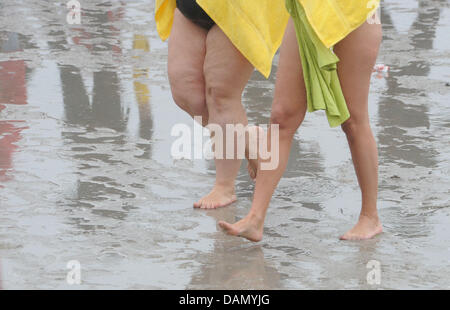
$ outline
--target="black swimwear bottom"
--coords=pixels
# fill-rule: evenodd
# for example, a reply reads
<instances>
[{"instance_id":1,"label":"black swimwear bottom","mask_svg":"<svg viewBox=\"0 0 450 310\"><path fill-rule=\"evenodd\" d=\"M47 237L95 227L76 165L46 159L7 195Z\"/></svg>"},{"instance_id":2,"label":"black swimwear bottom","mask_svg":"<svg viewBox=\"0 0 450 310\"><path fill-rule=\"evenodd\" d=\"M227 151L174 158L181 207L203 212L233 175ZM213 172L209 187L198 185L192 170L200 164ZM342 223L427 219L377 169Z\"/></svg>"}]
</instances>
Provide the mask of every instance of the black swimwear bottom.
<instances>
[{"instance_id":1,"label":"black swimwear bottom","mask_svg":"<svg viewBox=\"0 0 450 310\"><path fill-rule=\"evenodd\" d=\"M197 4L196 0L176 0L177 7L183 15L197 25L207 30L211 29L215 24L215 23L201 7Z\"/></svg>"}]
</instances>

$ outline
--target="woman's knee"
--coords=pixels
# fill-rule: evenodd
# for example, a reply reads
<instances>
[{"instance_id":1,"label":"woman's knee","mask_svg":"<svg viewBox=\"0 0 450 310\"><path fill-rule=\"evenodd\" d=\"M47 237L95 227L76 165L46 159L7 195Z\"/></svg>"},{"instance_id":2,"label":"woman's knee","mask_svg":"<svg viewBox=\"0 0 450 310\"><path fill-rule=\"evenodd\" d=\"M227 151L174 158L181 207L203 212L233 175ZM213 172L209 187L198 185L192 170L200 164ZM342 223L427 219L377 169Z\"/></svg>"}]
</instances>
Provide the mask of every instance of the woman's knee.
<instances>
[{"instance_id":1,"label":"woman's knee","mask_svg":"<svg viewBox=\"0 0 450 310\"><path fill-rule=\"evenodd\" d=\"M281 104L277 104L275 103L272 109L270 120L271 124L279 125L280 130L285 130L295 132L301 124L304 119L306 112L306 108L300 105L293 107L288 107Z\"/></svg>"},{"instance_id":2,"label":"woman's knee","mask_svg":"<svg viewBox=\"0 0 450 310\"><path fill-rule=\"evenodd\" d=\"M370 124L368 119L363 119L361 120L354 118L351 117L341 125L341 128L345 134L346 134L347 138L352 139L360 135L372 134L371 133L371 129Z\"/></svg>"},{"instance_id":3,"label":"woman's knee","mask_svg":"<svg viewBox=\"0 0 450 310\"><path fill-rule=\"evenodd\" d=\"M202 115L205 108L206 110L206 102L204 90L205 89L203 81L188 72L182 72L178 69L169 67L168 73L171 89L172 97L176 104L181 108L187 112L193 115Z\"/></svg>"}]
</instances>

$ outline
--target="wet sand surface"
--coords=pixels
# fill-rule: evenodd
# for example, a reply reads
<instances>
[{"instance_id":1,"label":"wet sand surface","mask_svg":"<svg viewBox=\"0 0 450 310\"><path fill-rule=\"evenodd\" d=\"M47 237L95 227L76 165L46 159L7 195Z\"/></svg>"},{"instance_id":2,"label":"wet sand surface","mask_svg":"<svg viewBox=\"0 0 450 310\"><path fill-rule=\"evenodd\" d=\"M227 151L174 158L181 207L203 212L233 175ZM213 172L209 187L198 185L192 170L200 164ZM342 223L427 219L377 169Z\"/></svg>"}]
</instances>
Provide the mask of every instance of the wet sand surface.
<instances>
[{"instance_id":1,"label":"wet sand surface","mask_svg":"<svg viewBox=\"0 0 450 310\"><path fill-rule=\"evenodd\" d=\"M219 220L235 221L245 216L250 206L253 186L243 165L238 178L237 190L238 202L229 207L210 211L193 210L192 202L208 192L214 180L214 162L205 160L174 160L170 155L171 145L176 138L169 135L174 124L184 123L193 128L193 121L173 103L166 73L167 45L158 39L153 20L153 1L82 1L82 25L69 25L66 21L67 10L64 3L53 1L23 1L1 0L0 5L0 280L2 288L170 289L297 289L450 288L450 105L449 101L450 87L450 7L448 1L385 1L381 14L385 39L378 61L392 67L389 76L373 76L370 98L370 115L380 154L380 180L379 207L385 233L372 240L357 242L338 241L338 237L356 222L360 206L360 195L345 137L339 128L329 129L324 113L308 114L294 141L288 168L274 195L267 219L264 240L257 244L224 235L215 223ZM251 124L268 124L277 58L269 81L255 72L245 92L243 99ZM67 263L77 259L81 265L81 286L66 283ZM377 259L381 266L381 283L373 286L367 282L367 262Z\"/></svg>"}]
</instances>

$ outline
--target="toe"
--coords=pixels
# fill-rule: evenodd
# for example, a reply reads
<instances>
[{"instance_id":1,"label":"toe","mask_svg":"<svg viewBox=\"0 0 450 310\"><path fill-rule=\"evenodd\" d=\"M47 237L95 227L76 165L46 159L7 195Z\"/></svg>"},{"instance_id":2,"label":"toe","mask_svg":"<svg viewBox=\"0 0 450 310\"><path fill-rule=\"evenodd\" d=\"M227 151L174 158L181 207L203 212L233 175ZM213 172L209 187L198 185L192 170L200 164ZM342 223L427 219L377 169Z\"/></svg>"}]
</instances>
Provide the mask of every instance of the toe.
<instances>
[{"instance_id":1,"label":"toe","mask_svg":"<svg viewBox=\"0 0 450 310\"><path fill-rule=\"evenodd\" d=\"M193 204L195 208L199 208L203 205L202 204L203 199L201 199L199 200Z\"/></svg>"},{"instance_id":2,"label":"toe","mask_svg":"<svg viewBox=\"0 0 450 310\"><path fill-rule=\"evenodd\" d=\"M338 239L343 240L351 240L351 237L349 233L347 233L343 235Z\"/></svg>"},{"instance_id":3,"label":"toe","mask_svg":"<svg viewBox=\"0 0 450 310\"><path fill-rule=\"evenodd\" d=\"M347 240L350 241L359 240L368 239L364 237L365 236L354 234L348 233L344 235L339 239L343 240Z\"/></svg>"},{"instance_id":4,"label":"toe","mask_svg":"<svg viewBox=\"0 0 450 310\"><path fill-rule=\"evenodd\" d=\"M225 233L229 234L230 226L230 224L226 222L222 221L221 222L220 220L218 224L220 228L224 230Z\"/></svg>"},{"instance_id":5,"label":"toe","mask_svg":"<svg viewBox=\"0 0 450 310\"><path fill-rule=\"evenodd\" d=\"M219 225L225 232L227 234L231 235L233 230L233 228L232 224L226 223L228 222L221 221L220 220Z\"/></svg>"}]
</instances>

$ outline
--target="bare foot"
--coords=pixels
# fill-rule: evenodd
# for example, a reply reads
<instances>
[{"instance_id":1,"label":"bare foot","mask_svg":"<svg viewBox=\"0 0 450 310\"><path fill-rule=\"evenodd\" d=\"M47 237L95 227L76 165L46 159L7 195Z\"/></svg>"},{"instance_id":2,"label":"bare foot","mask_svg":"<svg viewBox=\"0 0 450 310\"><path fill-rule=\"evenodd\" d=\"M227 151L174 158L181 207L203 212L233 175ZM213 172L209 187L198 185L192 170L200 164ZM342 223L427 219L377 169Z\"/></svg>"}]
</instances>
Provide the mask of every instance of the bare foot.
<instances>
[{"instance_id":1,"label":"bare foot","mask_svg":"<svg viewBox=\"0 0 450 310\"><path fill-rule=\"evenodd\" d=\"M359 219L356 225L350 230L340 237L341 240L363 240L372 238L382 232L382 226L380 221L378 217L371 217L363 215L360 215Z\"/></svg>"},{"instance_id":2,"label":"bare foot","mask_svg":"<svg viewBox=\"0 0 450 310\"><path fill-rule=\"evenodd\" d=\"M248 136L246 140L246 151L245 155L248 161L247 168L250 177L254 182L256 179L258 167L258 155L259 139L264 138L264 129L258 126L249 126L247 130ZM256 154L250 154L249 147L256 148L254 151ZM250 158L250 155L256 155L256 158Z\"/></svg>"},{"instance_id":3,"label":"bare foot","mask_svg":"<svg viewBox=\"0 0 450 310\"><path fill-rule=\"evenodd\" d=\"M194 203L194 208L208 209L212 209L222 207L229 205L237 200L234 190L234 186L231 190L229 187L224 187L215 185L209 194L205 196L198 201Z\"/></svg>"},{"instance_id":4,"label":"bare foot","mask_svg":"<svg viewBox=\"0 0 450 310\"><path fill-rule=\"evenodd\" d=\"M253 242L257 242L262 240L263 234L263 221L259 221L248 215L246 217L239 221L233 224L228 223L224 221L219 221L218 223L221 228L229 235L242 237L247 239Z\"/></svg>"}]
</instances>

